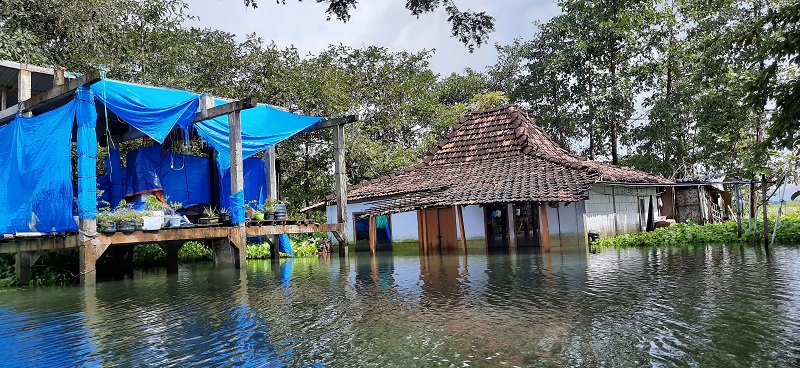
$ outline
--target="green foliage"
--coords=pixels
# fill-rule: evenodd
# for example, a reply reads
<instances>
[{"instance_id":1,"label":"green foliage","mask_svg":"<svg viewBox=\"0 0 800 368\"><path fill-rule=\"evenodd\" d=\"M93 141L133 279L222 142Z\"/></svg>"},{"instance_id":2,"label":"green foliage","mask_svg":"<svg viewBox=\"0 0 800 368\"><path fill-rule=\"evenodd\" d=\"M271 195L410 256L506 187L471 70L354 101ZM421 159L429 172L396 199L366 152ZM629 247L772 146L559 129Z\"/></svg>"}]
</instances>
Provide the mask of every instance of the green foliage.
<instances>
[{"instance_id":1,"label":"green foliage","mask_svg":"<svg viewBox=\"0 0 800 368\"><path fill-rule=\"evenodd\" d=\"M190 242L185 243L178 252L178 256L179 262L186 263L198 262L207 261L213 261L213 251L201 243L199 242Z\"/></svg>"},{"instance_id":2,"label":"green foliage","mask_svg":"<svg viewBox=\"0 0 800 368\"><path fill-rule=\"evenodd\" d=\"M759 221L755 227L758 231L752 232L744 232L741 239L737 239L737 224L733 221L728 222L702 225L692 223L680 224L665 228L660 228L650 232L623 235L600 239L592 245L599 248L608 247L657 246L678 246L692 244L720 243L725 244L744 242L755 242L764 240L761 231L764 221ZM776 244L800 244L800 211L794 211L788 213L780 218L775 240ZM775 216L771 216L768 223L770 234L774 226Z\"/></svg>"},{"instance_id":3,"label":"green foliage","mask_svg":"<svg viewBox=\"0 0 800 368\"><path fill-rule=\"evenodd\" d=\"M16 279L14 267L15 257L13 254L0 254L0 287L7 287L12 286L16 284Z\"/></svg>"},{"instance_id":4,"label":"green foliage","mask_svg":"<svg viewBox=\"0 0 800 368\"><path fill-rule=\"evenodd\" d=\"M166 254L160 246L156 244L146 244L144 245L139 245L135 246L133 256L133 265L138 268L148 268L160 266L164 266L166 263Z\"/></svg>"},{"instance_id":5,"label":"green foliage","mask_svg":"<svg viewBox=\"0 0 800 368\"><path fill-rule=\"evenodd\" d=\"M270 247L269 243L263 242L265 243L247 243L247 259L270 259Z\"/></svg>"}]
</instances>

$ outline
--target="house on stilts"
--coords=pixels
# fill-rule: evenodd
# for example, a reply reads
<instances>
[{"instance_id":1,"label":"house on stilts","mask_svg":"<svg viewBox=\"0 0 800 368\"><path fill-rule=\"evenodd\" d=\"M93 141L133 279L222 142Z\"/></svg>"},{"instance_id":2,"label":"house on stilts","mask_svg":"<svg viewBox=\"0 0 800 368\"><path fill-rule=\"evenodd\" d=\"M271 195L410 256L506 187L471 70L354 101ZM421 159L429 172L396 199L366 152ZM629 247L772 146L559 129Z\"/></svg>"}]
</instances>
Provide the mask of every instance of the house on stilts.
<instances>
[{"instance_id":1,"label":"house on stilts","mask_svg":"<svg viewBox=\"0 0 800 368\"><path fill-rule=\"evenodd\" d=\"M487 248L525 247L538 246L544 248L573 246L586 247L590 235L608 236L652 229L654 221L660 216L660 192L674 183L664 178L637 170L584 159L571 154L559 146L521 110L513 105L471 113L460 121L446 138L419 164L354 186L347 191L350 235L358 249L378 250L391 246L392 241L418 241L422 250L466 247L466 240L483 240ZM336 220L336 205L328 201L327 218Z\"/></svg>"}]
</instances>

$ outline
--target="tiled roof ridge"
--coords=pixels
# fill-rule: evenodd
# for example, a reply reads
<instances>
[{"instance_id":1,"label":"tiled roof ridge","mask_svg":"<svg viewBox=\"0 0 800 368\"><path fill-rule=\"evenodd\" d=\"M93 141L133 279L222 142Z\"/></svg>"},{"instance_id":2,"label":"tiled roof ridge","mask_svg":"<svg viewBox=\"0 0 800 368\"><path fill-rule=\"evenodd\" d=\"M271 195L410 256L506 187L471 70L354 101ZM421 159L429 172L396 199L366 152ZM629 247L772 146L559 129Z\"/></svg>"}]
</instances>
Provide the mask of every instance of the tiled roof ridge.
<instances>
[{"instance_id":1,"label":"tiled roof ridge","mask_svg":"<svg viewBox=\"0 0 800 368\"><path fill-rule=\"evenodd\" d=\"M576 156L565 150L555 143L549 135L542 128L537 125L532 123L532 119L528 117L526 113L512 106L511 117L515 135L521 151L524 154L535 156L546 160L550 162L562 165L577 170L588 170L600 176L602 174L587 165L584 159ZM557 155L541 149L534 141L529 133L531 130L548 141L557 152Z\"/></svg>"}]
</instances>

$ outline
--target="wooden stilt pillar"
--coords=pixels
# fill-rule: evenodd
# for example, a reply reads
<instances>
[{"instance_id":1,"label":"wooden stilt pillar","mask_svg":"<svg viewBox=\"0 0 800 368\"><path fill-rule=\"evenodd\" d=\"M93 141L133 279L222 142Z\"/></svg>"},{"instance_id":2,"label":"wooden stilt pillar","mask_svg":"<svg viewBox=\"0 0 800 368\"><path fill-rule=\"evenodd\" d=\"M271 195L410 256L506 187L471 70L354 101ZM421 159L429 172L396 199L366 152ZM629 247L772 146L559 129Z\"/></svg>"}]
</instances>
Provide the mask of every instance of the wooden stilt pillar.
<instances>
[{"instance_id":1,"label":"wooden stilt pillar","mask_svg":"<svg viewBox=\"0 0 800 368\"><path fill-rule=\"evenodd\" d=\"M372 255L376 255L377 245L377 231L376 216L369 216L369 240L370 252Z\"/></svg>"},{"instance_id":2,"label":"wooden stilt pillar","mask_svg":"<svg viewBox=\"0 0 800 368\"><path fill-rule=\"evenodd\" d=\"M5 110L7 107L7 95L8 91L5 89L0 89L0 111Z\"/></svg>"},{"instance_id":3,"label":"wooden stilt pillar","mask_svg":"<svg viewBox=\"0 0 800 368\"><path fill-rule=\"evenodd\" d=\"M550 243L549 226L547 212L547 208L546 204L540 204L540 219L541 223L540 230L540 242L542 250L548 252L550 251Z\"/></svg>"},{"instance_id":4,"label":"wooden stilt pillar","mask_svg":"<svg viewBox=\"0 0 800 368\"><path fill-rule=\"evenodd\" d=\"M337 223L343 224L343 231L340 235L339 254L342 257L347 255L348 241L349 232L348 231L347 210L347 184L345 160L345 134L344 125L341 124L334 127L334 144L335 166L334 172L335 178L336 199L337 207Z\"/></svg>"},{"instance_id":5,"label":"wooden stilt pillar","mask_svg":"<svg viewBox=\"0 0 800 368\"><path fill-rule=\"evenodd\" d=\"M749 185L750 193L750 212L749 210L750 218L751 225L747 228L755 232L755 228L756 224L755 222L757 218L756 211L756 192L755 181L751 180Z\"/></svg>"},{"instance_id":6,"label":"wooden stilt pillar","mask_svg":"<svg viewBox=\"0 0 800 368\"><path fill-rule=\"evenodd\" d=\"M222 239L212 241L212 248L215 267L229 267L233 266L235 267L238 262L238 256L236 248L228 239Z\"/></svg>"},{"instance_id":7,"label":"wooden stilt pillar","mask_svg":"<svg viewBox=\"0 0 800 368\"><path fill-rule=\"evenodd\" d=\"M461 243L463 252L466 256L467 252L467 247L465 229L463 213L463 205L459 205L457 206L459 222L459 227L461 235Z\"/></svg>"},{"instance_id":8,"label":"wooden stilt pillar","mask_svg":"<svg viewBox=\"0 0 800 368\"><path fill-rule=\"evenodd\" d=\"M229 130L230 163L231 192L236 202L231 204L231 210L238 213L232 216L234 226L231 231L230 240L232 244L236 249L236 268L244 268L246 261L246 230L245 226L243 185L244 187L243 172L242 137L241 122L241 111L237 110L228 114Z\"/></svg>"},{"instance_id":9,"label":"wooden stilt pillar","mask_svg":"<svg viewBox=\"0 0 800 368\"><path fill-rule=\"evenodd\" d=\"M77 202L79 221L79 265L80 283L84 286L93 286L96 282L96 271L95 267L97 259L102 255L108 245L101 244L97 238L96 203L97 198L96 192L97 137L95 128L97 116L95 111L94 96L91 90L87 87L82 86L77 89L76 97L78 101L77 108L77 136L76 140L77 154L78 192Z\"/></svg>"}]
</instances>

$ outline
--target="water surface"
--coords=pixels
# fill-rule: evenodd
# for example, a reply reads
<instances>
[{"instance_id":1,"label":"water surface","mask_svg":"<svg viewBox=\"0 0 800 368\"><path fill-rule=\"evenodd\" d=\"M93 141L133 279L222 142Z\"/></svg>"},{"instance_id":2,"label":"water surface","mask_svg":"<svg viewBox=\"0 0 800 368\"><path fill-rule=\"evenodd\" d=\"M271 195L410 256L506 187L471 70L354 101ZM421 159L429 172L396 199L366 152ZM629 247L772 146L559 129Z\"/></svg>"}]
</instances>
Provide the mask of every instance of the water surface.
<instances>
[{"instance_id":1,"label":"water surface","mask_svg":"<svg viewBox=\"0 0 800 368\"><path fill-rule=\"evenodd\" d=\"M748 366L800 366L800 247L777 247L767 254L759 248L731 246L609 250L596 254L554 251L540 255L536 249L513 254L488 254L476 248L467 255L418 255L414 249L372 256L352 251L349 258L248 261L247 271L215 269L210 264L182 265L179 275L167 277L163 270L137 272L133 279L99 283L96 288L64 287L25 288L0 292L0 366L311 366L554 366L691 366L714 367Z\"/></svg>"}]
</instances>

